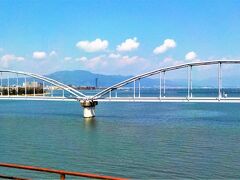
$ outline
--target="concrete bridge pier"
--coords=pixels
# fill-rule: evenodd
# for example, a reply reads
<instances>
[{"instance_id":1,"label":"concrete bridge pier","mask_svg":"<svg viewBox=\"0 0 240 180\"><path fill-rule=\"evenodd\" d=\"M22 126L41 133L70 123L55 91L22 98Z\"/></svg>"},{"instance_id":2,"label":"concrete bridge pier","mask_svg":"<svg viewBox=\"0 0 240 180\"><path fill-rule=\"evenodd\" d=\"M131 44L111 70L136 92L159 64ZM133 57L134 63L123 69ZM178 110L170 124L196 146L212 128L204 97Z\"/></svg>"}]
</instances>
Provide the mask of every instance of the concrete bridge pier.
<instances>
[{"instance_id":1,"label":"concrete bridge pier","mask_svg":"<svg viewBox=\"0 0 240 180\"><path fill-rule=\"evenodd\" d=\"M80 103L83 108L83 117L86 118L90 118L95 117L95 107L98 103L97 101L89 100L81 100Z\"/></svg>"}]
</instances>

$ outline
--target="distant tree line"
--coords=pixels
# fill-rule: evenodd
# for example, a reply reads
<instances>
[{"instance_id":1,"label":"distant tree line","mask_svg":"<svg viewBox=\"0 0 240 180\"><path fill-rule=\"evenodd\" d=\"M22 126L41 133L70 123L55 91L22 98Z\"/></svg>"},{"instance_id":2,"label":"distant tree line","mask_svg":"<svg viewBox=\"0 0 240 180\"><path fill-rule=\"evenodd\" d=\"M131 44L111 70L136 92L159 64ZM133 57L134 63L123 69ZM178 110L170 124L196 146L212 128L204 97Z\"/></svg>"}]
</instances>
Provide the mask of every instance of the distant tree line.
<instances>
[{"instance_id":1,"label":"distant tree line","mask_svg":"<svg viewBox=\"0 0 240 180\"><path fill-rule=\"evenodd\" d=\"M25 87L19 87L18 89L15 87L10 87L9 90L9 95L25 95ZM0 94L4 95L8 95L8 88L6 87L2 87L4 88L0 88ZM32 87L27 87L26 92L26 94L31 95L33 95L34 93L34 88ZM45 93L43 91L43 88L41 87L36 87L35 90L35 94L41 94Z\"/></svg>"}]
</instances>

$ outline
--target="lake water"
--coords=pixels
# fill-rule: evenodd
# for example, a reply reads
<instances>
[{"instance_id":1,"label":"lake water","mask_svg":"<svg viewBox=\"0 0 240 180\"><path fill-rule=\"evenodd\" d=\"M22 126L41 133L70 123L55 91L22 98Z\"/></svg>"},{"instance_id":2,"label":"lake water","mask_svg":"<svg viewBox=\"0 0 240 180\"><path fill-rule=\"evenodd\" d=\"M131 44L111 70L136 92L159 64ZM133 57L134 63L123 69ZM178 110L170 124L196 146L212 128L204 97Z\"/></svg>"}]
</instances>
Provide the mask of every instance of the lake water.
<instances>
[{"instance_id":1,"label":"lake water","mask_svg":"<svg viewBox=\"0 0 240 180\"><path fill-rule=\"evenodd\" d=\"M197 178L203 179L210 178L227 178L240 179L240 104L192 103L100 103L96 108L97 116L94 121L85 121L82 117L82 110L78 102L47 102L25 101L0 101L0 162L16 163L30 165L84 172L94 173L139 179ZM15 175L22 177L37 178L43 179L47 178L59 178L57 176L0 168L0 174Z\"/></svg>"}]
</instances>

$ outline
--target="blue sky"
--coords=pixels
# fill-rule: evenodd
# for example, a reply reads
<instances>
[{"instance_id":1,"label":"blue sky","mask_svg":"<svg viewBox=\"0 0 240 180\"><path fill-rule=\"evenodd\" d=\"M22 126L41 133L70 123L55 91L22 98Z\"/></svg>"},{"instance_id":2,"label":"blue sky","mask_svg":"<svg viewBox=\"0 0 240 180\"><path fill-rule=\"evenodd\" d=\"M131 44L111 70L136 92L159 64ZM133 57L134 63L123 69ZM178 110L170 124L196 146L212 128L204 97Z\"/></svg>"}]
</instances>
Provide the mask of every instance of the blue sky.
<instances>
[{"instance_id":1,"label":"blue sky","mask_svg":"<svg viewBox=\"0 0 240 180\"><path fill-rule=\"evenodd\" d=\"M222 0L177 0L167 1L157 0L130 0L121 0L83 1L77 0L69 1L53 0L49 1L45 0L36 0L16 1L0 0L0 52L1 68L29 71L43 74L53 72L59 70L65 70L82 69L105 74L135 74L163 66L198 60L223 59L240 59L240 1Z\"/></svg>"}]
</instances>

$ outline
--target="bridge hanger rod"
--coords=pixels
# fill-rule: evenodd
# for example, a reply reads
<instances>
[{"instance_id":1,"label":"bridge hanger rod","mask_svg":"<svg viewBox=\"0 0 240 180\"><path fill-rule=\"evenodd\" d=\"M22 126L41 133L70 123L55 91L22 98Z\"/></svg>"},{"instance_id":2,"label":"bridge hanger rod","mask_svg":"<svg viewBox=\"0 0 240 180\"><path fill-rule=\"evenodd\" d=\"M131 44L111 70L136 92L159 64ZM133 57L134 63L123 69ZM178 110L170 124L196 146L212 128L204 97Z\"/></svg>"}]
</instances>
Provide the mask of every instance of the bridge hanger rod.
<instances>
[{"instance_id":1,"label":"bridge hanger rod","mask_svg":"<svg viewBox=\"0 0 240 180\"><path fill-rule=\"evenodd\" d=\"M42 85L43 87L43 96L45 96L45 91L44 93L45 87L45 83L44 80Z\"/></svg>"},{"instance_id":2,"label":"bridge hanger rod","mask_svg":"<svg viewBox=\"0 0 240 180\"><path fill-rule=\"evenodd\" d=\"M221 82L222 84L221 80L222 82L222 78L221 75L222 77L221 71L221 61L218 65L218 97L220 101L221 95Z\"/></svg>"},{"instance_id":3,"label":"bridge hanger rod","mask_svg":"<svg viewBox=\"0 0 240 180\"><path fill-rule=\"evenodd\" d=\"M16 93L18 97L19 88L19 84L18 73L17 75L17 85L16 89L17 87L16 92Z\"/></svg>"},{"instance_id":4,"label":"bridge hanger rod","mask_svg":"<svg viewBox=\"0 0 240 180\"><path fill-rule=\"evenodd\" d=\"M53 87L51 85L51 97L53 97Z\"/></svg>"},{"instance_id":5,"label":"bridge hanger rod","mask_svg":"<svg viewBox=\"0 0 240 180\"><path fill-rule=\"evenodd\" d=\"M139 84L138 91L138 96L140 99L141 95L141 86L140 82L141 83L139 78L139 81L138 86Z\"/></svg>"},{"instance_id":6,"label":"bridge hanger rod","mask_svg":"<svg viewBox=\"0 0 240 180\"><path fill-rule=\"evenodd\" d=\"M187 96L189 99L190 95L190 66L188 67L187 78L187 84L188 82L187 87Z\"/></svg>"},{"instance_id":7,"label":"bridge hanger rod","mask_svg":"<svg viewBox=\"0 0 240 180\"><path fill-rule=\"evenodd\" d=\"M36 89L35 90L36 87L35 88L36 83L35 79L34 78L33 84L34 92L33 93L35 97L36 91L35 93Z\"/></svg>"},{"instance_id":8,"label":"bridge hanger rod","mask_svg":"<svg viewBox=\"0 0 240 180\"><path fill-rule=\"evenodd\" d=\"M133 84L134 86L134 92L133 95L135 99L136 94L135 93L136 89L135 91L136 87L136 82L135 80Z\"/></svg>"},{"instance_id":9,"label":"bridge hanger rod","mask_svg":"<svg viewBox=\"0 0 240 180\"><path fill-rule=\"evenodd\" d=\"M3 89L2 76L2 71L1 73L1 95L3 95Z\"/></svg>"},{"instance_id":10,"label":"bridge hanger rod","mask_svg":"<svg viewBox=\"0 0 240 180\"><path fill-rule=\"evenodd\" d=\"M25 78L25 96L27 96L27 84L26 75Z\"/></svg>"},{"instance_id":11,"label":"bridge hanger rod","mask_svg":"<svg viewBox=\"0 0 240 180\"><path fill-rule=\"evenodd\" d=\"M109 92L109 96L110 100L112 96L111 92L113 91L111 89Z\"/></svg>"},{"instance_id":12,"label":"bridge hanger rod","mask_svg":"<svg viewBox=\"0 0 240 180\"><path fill-rule=\"evenodd\" d=\"M165 76L165 70L163 73L163 92L165 98L166 89L166 85Z\"/></svg>"},{"instance_id":13,"label":"bridge hanger rod","mask_svg":"<svg viewBox=\"0 0 240 180\"><path fill-rule=\"evenodd\" d=\"M8 96L10 96L10 88L9 77L9 73L8 76L8 80L7 78L8 87L7 92L8 90Z\"/></svg>"},{"instance_id":14,"label":"bridge hanger rod","mask_svg":"<svg viewBox=\"0 0 240 180\"><path fill-rule=\"evenodd\" d=\"M162 72L160 72L159 75L159 94L161 100L162 94Z\"/></svg>"},{"instance_id":15,"label":"bridge hanger rod","mask_svg":"<svg viewBox=\"0 0 240 180\"><path fill-rule=\"evenodd\" d=\"M192 87L193 89L192 82L192 66L190 66L190 97L192 97Z\"/></svg>"},{"instance_id":16,"label":"bridge hanger rod","mask_svg":"<svg viewBox=\"0 0 240 180\"><path fill-rule=\"evenodd\" d=\"M188 98L191 97L192 97L192 66L188 66Z\"/></svg>"}]
</instances>

